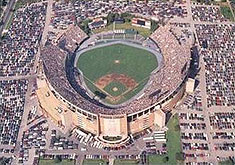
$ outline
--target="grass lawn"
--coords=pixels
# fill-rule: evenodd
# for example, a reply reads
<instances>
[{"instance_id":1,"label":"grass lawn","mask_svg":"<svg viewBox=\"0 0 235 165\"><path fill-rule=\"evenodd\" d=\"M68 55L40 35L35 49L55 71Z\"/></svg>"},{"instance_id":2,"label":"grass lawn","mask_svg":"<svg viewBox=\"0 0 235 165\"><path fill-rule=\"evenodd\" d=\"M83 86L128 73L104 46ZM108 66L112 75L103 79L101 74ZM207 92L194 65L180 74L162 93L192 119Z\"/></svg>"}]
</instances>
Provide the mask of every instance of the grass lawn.
<instances>
[{"instance_id":1,"label":"grass lawn","mask_svg":"<svg viewBox=\"0 0 235 165\"><path fill-rule=\"evenodd\" d=\"M102 159L84 159L83 164L84 165L106 165L107 163L107 161Z\"/></svg>"},{"instance_id":2,"label":"grass lawn","mask_svg":"<svg viewBox=\"0 0 235 165\"><path fill-rule=\"evenodd\" d=\"M138 161L136 160L125 160L117 159L114 161L114 165L138 165Z\"/></svg>"},{"instance_id":3,"label":"grass lawn","mask_svg":"<svg viewBox=\"0 0 235 165\"><path fill-rule=\"evenodd\" d=\"M226 160L225 161L221 161L220 160L219 165L234 165L233 161L231 160Z\"/></svg>"},{"instance_id":4,"label":"grass lawn","mask_svg":"<svg viewBox=\"0 0 235 165\"><path fill-rule=\"evenodd\" d=\"M164 161L165 157L167 157L167 155L164 156L160 155L149 155L148 158L149 165L156 165L154 164L158 165L162 165L167 163L168 162Z\"/></svg>"},{"instance_id":5,"label":"grass lawn","mask_svg":"<svg viewBox=\"0 0 235 165\"><path fill-rule=\"evenodd\" d=\"M155 155L149 156L148 160L150 165L154 164L155 165L167 164L171 165L182 164L182 162L178 162L176 159L176 153L180 153L182 150L181 151L180 134L180 130L178 126L179 126L178 114L175 114L169 121L167 124L168 130L166 135L167 139L167 148L168 154L163 156ZM169 160L167 161L164 160L164 157L167 157L168 155Z\"/></svg>"},{"instance_id":6,"label":"grass lawn","mask_svg":"<svg viewBox=\"0 0 235 165\"><path fill-rule=\"evenodd\" d=\"M151 34L151 30L149 29L144 28L140 27L132 26L130 22L127 22L123 24L116 24L115 27L116 31L118 29L134 29L138 31L139 33L140 34L145 37L149 37ZM108 31L113 30L113 24L110 24L110 25L104 28L96 29L92 31L95 33L99 33L103 31Z\"/></svg>"},{"instance_id":7,"label":"grass lawn","mask_svg":"<svg viewBox=\"0 0 235 165\"><path fill-rule=\"evenodd\" d=\"M221 13L223 16L231 21L234 21L234 19L231 11L229 7L227 6L220 6L220 9Z\"/></svg>"},{"instance_id":8,"label":"grass lawn","mask_svg":"<svg viewBox=\"0 0 235 165\"><path fill-rule=\"evenodd\" d=\"M49 160L43 159L39 161L39 165L74 165L75 163L75 161L73 160L62 160L62 161L58 163L57 164L55 160Z\"/></svg>"},{"instance_id":9,"label":"grass lawn","mask_svg":"<svg viewBox=\"0 0 235 165\"><path fill-rule=\"evenodd\" d=\"M114 81L112 82L105 87L104 90L112 96L118 96L125 92L127 89L125 85L119 82ZM115 91L114 89L116 88L117 90Z\"/></svg>"}]
</instances>

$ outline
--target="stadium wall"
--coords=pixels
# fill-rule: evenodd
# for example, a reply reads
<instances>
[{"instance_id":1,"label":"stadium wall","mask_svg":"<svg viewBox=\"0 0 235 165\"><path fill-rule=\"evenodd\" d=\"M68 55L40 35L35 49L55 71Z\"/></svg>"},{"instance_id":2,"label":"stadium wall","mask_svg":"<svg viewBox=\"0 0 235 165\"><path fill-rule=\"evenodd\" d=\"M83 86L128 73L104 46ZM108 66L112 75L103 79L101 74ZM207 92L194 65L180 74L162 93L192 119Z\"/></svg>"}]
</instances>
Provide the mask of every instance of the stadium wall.
<instances>
[{"instance_id":1,"label":"stadium wall","mask_svg":"<svg viewBox=\"0 0 235 165\"><path fill-rule=\"evenodd\" d=\"M60 128L67 129L71 129L75 127L78 127L99 137L108 136L121 136L123 140L128 137L129 134L133 134L138 133L148 128L150 128L156 125L163 127L165 122L165 114L160 110L170 109L174 107L182 97L184 95L185 87L185 83L183 83L176 91L172 93L172 95L167 97L168 100L163 103L159 105L155 105L143 111L127 115L128 114L118 115L111 115L93 114L84 110L76 108L72 110L71 105L62 98L58 96L53 96L58 100L57 105L60 106L65 107L66 111L70 111L67 113L65 118L65 113L59 114L56 109L56 106L53 107L53 110L51 107L43 106L43 110L45 114L59 125L60 124L64 125ZM53 95L57 93L52 88L49 83L47 89L50 89L50 94ZM40 96L46 95L47 90L44 90L45 94L41 93ZM43 98L39 97L39 102L41 98Z\"/></svg>"},{"instance_id":2,"label":"stadium wall","mask_svg":"<svg viewBox=\"0 0 235 165\"><path fill-rule=\"evenodd\" d=\"M144 114L140 117L139 117L135 120L128 123L129 133L134 134L142 131L143 130L148 128L154 125L154 113L153 113L149 111L147 114Z\"/></svg>"}]
</instances>

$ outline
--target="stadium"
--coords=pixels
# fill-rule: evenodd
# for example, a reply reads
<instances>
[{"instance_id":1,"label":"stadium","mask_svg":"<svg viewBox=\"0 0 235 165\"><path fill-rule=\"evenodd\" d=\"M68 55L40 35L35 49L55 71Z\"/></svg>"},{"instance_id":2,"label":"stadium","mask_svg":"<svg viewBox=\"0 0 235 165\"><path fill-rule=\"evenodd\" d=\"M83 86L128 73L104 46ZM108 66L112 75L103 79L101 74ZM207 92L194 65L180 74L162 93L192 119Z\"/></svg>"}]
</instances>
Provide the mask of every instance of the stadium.
<instances>
[{"instance_id":1,"label":"stadium","mask_svg":"<svg viewBox=\"0 0 235 165\"><path fill-rule=\"evenodd\" d=\"M138 34L134 34L123 31L112 31L95 34L89 37L78 27L74 26L70 28L60 37L56 43L52 43L48 42L41 50L42 68L42 74L37 80L38 85L37 96L44 113L65 130L70 130L75 128L91 134L104 144L111 145L117 145L122 144L128 141L129 137L156 126L163 127L165 124L165 113L173 108L182 97L185 91L185 83L187 79L190 62L190 49L189 45L184 45L180 43L171 31L171 27L167 25L159 28L147 39Z\"/></svg>"}]
</instances>

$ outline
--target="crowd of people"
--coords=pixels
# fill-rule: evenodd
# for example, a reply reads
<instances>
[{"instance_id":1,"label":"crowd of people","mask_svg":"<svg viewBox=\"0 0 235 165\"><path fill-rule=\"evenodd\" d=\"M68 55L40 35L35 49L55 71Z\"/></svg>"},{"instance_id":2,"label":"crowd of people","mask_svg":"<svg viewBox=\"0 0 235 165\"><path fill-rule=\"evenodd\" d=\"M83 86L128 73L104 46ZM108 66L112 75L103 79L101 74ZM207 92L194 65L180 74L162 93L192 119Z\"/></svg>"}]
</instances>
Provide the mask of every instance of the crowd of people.
<instances>
[{"instance_id":1,"label":"crowd of people","mask_svg":"<svg viewBox=\"0 0 235 165\"><path fill-rule=\"evenodd\" d=\"M27 89L28 81L24 79L20 79L22 80L6 80L0 81L0 144L6 145L10 145L15 146L22 119L23 111L24 113L25 97Z\"/></svg>"},{"instance_id":2,"label":"crowd of people","mask_svg":"<svg viewBox=\"0 0 235 165\"><path fill-rule=\"evenodd\" d=\"M185 43L184 44L179 42L176 37L172 34L170 26L164 26L166 27L161 27L153 33L150 37L156 42L159 47L164 58L164 67L159 71L158 76L156 76L157 79L152 80L152 87L158 87L163 92L167 92L168 95L172 90L177 88L183 81L187 73L189 67L190 59L190 46ZM154 85L156 84L154 83L158 84L160 85Z\"/></svg>"},{"instance_id":3,"label":"crowd of people","mask_svg":"<svg viewBox=\"0 0 235 165\"><path fill-rule=\"evenodd\" d=\"M38 51L39 44L43 30L45 21L46 9L47 3L42 3L40 4L32 4L24 8L17 10L15 13L10 27L5 35L4 39L0 43L0 76L5 76L26 75L29 73L31 68L33 64L35 55Z\"/></svg>"},{"instance_id":4,"label":"crowd of people","mask_svg":"<svg viewBox=\"0 0 235 165\"><path fill-rule=\"evenodd\" d=\"M70 52L73 53L78 46L79 46L80 42L84 40L84 39L88 37L86 33L81 30L78 26L70 25L69 27L64 34L60 37L59 41L58 41L60 46L63 48L63 47Z\"/></svg>"},{"instance_id":5,"label":"crowd of people","mask_svg":"<svg viewBox=\"0 0 235 165\"><path fill-rule=\"evenodd\" d=\"M189 65L190 57L190 51L189 47L185 47L185 45L181 45L170 31L169 25L164 27L160 27L151 37L158 45L164 57L164 66L157 72L150 76L149 84L146 88L143 96L125 104L124 106L118 107L118 109L111 108L104 106L100 106L90 100L89 101L82 96L77 93L78 91L73 88L67 79L65 71L64 62L66 57L66 53L60 50L60 48L51 44L47 45L41 52L41 57L44 62L45 66L45 72L49 81L52 86L60 95L71 103L83 109L88 110L92 112L98 113L111 114L130 113L150 107L154 103L165 97L173 92L182 82L186 76ZM79 93L85 93L86 90L79 86ZM155 91L160 91L154 97L150 97ZM75 42L72 39L71 42ZM83 38L79 41L81 42Z\"/></svg>"},{"instance_id":6,"label":"crowd of people","mask_svg":"<svg viewBox=\"0 0 235 165\"><path fill-rule=\"evenodd\" d=\"M235 87L234 83L235 79L234 74L235 67L234 63L235 59L234 52L235 42L234 37L235 39L235 28L234 24L228 25L221 24L217 25L197 25L195 26L197 34L198 39L201 47L201 56L203 57L205 64L206 89L207 95L207 107L216 106L231 106L235 105L235 99L234 95Z\"/></svg>"},{"instance_id":7,"label":"crowd of people","mask_svg":"<svg viewBox=\"0 0 235 165\"><path fill-rule=\"evenodd\" d=\"M91 111L95 111L97 107L98 106L94 105L87 100L85 99L77 93L75 89L72 87L67 78L65 68L65 61L67 54L66 52L61 50L59 47L49 43L41 50L41 57L43 61L45 67L44 68L45 73L50 84L58 94L71 103L78 106L79 107L85 109L91 109Z\"/></svg>"},{"instance_id":8,"label":"crowd of people","mask_svg":"<svg viewBox=\"0 0 235 165\"><path fill-rule=\"evenodd\" d=\"M224 17L223 16L220 11L220 7L218 6L193 6L191 7L192 11L192 16L194 21L198 21L211 22L213 23L218 22L223 22L228 20Z\"/></svg>"}]
</instances>

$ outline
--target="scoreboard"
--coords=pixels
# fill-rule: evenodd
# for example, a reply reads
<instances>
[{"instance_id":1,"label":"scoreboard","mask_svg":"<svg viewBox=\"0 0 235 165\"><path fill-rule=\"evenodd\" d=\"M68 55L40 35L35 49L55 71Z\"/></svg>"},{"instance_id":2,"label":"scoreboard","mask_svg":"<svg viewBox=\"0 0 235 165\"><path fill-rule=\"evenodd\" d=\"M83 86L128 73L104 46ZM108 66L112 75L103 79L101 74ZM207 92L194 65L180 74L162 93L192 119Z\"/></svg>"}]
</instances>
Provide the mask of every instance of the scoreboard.
<instances>
[{"instance_id":1,"label":"scoreboard","mask_svg":"<svg viewBox=\"0 0 235 165\"><path fill-rule=\"evenodd\" d=\"M151 29L151 21L146 19L140 18L133 18L132 21L132 25L135 26L146 28Z\"/></svg>"}]
</instances>

